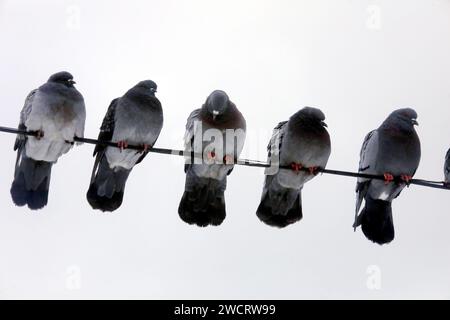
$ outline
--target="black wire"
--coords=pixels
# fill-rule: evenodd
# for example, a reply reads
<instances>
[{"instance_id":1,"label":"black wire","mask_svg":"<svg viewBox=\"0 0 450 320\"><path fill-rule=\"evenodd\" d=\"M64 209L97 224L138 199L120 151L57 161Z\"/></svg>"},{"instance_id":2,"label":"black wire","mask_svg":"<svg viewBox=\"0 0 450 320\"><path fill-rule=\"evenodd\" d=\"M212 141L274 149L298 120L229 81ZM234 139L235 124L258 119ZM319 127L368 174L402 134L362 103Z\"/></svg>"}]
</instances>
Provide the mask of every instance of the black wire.
<instances>
[{"instance_id":1,"label":"black wire","mask_svg":"<svg viewBox=\"0 0 450 320\"><path fill-rule=\"evenodd\" d=\"M318 168L317 172L334 175L368 179L385 180L384 175L376 175L343 171ZM179 150L160 148L151 148L146 151L153 153L181 156L203 158L202 154ZM412 184L439 189L450 190L450 188L443 182L433 181L418 179L412 179L408 184ZM270 163L260 161L244 159L235 159L235 165L252 167L267 168L271 167ZM117 143L109 141L102 141L94 139L74 137L74 141L77 142L119 148ZM0 132L10 133L31 136L37 136L39 133L32 131L27 131L6 127L0 126ZM143 151L143 146L128 145L127 148L132 150ZM399 177L395 177L393 181L399 183L403 182ZM291 169L291 166L279 166L280 169ZM301 168L302 171L308 171L308 168Z\"/></svg>"}]
</instances>

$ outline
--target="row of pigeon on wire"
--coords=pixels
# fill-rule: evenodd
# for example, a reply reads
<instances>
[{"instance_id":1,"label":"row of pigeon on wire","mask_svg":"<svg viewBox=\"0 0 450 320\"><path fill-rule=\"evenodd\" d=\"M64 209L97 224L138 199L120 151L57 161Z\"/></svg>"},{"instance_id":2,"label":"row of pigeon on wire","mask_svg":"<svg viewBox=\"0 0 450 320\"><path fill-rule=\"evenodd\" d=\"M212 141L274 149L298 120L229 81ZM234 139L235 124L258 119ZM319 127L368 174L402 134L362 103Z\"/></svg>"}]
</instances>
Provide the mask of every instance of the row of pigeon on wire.
<instances>
[{"instance_id":1,"label":"row of pigeon on wire","mask_svg":"<svg viewBox=\"0 0 450 320\"><path fill-rule=\"evenodd\" d=\"M17 138L14 147L17 152L14 180L10 190L13 202L18 206L27 206L34 211L47 205L52 167L60 157L71 149L74 143L83 138L86 114L83 97L74 85L73 76L67 72L59 72L51 76L46 83L29 93L21 112ZM193 111L187 121L185 140L185 151L192 155L192 150L199 150L202 155L207 155L199 162L187 156L184 169L186 176L185 190L179 205L179 216L187 223L203 227L210 225L217 226L224 221L226 213L224 195L228 176L232 173L235 162L242 150L245 138L246 120L224 91L216 90L209 95L201 108ZM417 113L412 109L406 108L393 111L378 129L374 130L367 135L362 146L356 191L357 195L354 228L361 226L363 232L368 239L379 244L389 243L395 238L391 203L410 182L418 167L421 155L420 141L414 127L417 123ZM142 162L157 140L163 125L163 111L160 101L156 98L157 84L150 80L140 82L129 90L121 97L112 101L103 120L98 138L102 143L97 143L94 152L95 159L87 199L92 208L108 212L118 209L122 204L126 182L134 166ZM305 107L276 126L268 147L269 160L277 158L280 169L266 168L261 201L257 210L257 217L267 225L282 228L299 221L303 216L301 193L303 185L325 169L331 152L331 144L323 112L317 108ZM214 146L203 138L209 129L220 134L220 144ZM450 149L444 164L446 188L450 180ZM230 129L243 133L231 143L226 137ZM371 175L380 175L382 179L370 179ZM361 211L363 199L366 204Z\"/></svg>"}]
</instances>

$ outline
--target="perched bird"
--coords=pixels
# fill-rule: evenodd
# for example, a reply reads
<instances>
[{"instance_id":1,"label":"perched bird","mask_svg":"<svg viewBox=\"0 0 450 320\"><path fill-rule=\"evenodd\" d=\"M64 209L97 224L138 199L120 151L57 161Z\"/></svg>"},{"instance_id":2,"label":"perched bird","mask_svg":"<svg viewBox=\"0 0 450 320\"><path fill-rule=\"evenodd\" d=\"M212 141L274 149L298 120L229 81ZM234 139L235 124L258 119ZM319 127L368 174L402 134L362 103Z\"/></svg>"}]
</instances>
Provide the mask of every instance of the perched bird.
<instances>
[{"instance_id":1,"label":"perched bird","mask_svg":"<svg viewBox=\"0 0 450 320\"><path fill-rule=\"evenodd\" d=\"M86 115L84 100L82 95L74 86L75 82L72 75L67 72L60 72L51 76L46 83L31 92L27 97L20 117L19 130L36 132L36 137L28 137L24 135L18 135L14 148L17 152L17 157L14 178L10 192L14 203L18 206L27 206L33 210L41 209L47 204L52 165L64 154L68 152L73 146L75 137L83 138Z\"/></svg>"},{"instance_id":2,"label":"perched bird","mask_svg":"<svg viewBox=\"0 0 450 320\"><path fill-rule=\"evenodd\" d=\"M289 121L279 123L275 129L268 147L269 157L269 163L292 168L290 169L281 168L274 173L270 167L265 170L265 181L261 201L257 211L257 215L261 221L271 226L283 228L302 219L302 207L301 192L304 184L313 178L318 172L319 168L325 168L331 152L331 146L330 137L326 129L325 116L321 110L309 107L305 107L290 117Z\"/></svg>"},{"instance_id":3,"label":"perched bird","mask_svg":"<svg viewBox=\"0 0 450 320\"><path fill-rule=\"evenodd\" d=\"M142 161L158 139L163 125L163 113L161 103L155 96L157 89L156 83L150 80L140 82L125 93L125 95L112 101L101 126L98 139L102 141L117 142L118 148L97 145L94 151L95 160L89 189L87 193L87 199L93 209L112 212L120 207L122 203L126 181L133 167ZM128 144L142 146L142 151L127 150Z\"/></svg>"},{"instance_id":4,"label":"perched bird","mask_svg":"<svg viewBox=\"0 0 450 320\"><path fill-rule=\"evenodd\" d=\"M381 245L391 242L394 238L394 230L391 201L398 197L405 186L409 184L419 165L421 154L420 141L414 127L417 123L417 113L412 109L406 108L393 111L379 128L369 133L365 138L360 155L359 173L378 175L384 175L385 181L373 179L359 178L356 186L357 198L354 228L361 226L363 232L368 239ZM359 214L363 198L365 202L365 206Z\"/></svg>"},{"instance_id":5,"label":"perched bird","mask_svg":"<svg viewBox=\"0 0 450 320\"><path fill-rule=\"evenodd\" d=\"M227 177L233 169L235 160L242 151L245 139L246 121L235 105L223 91L217 90L210 94L201 109L194 110L190 115L187 121L185 139L185 150L188 152L201 153L205 159L187 159L185 166L186 179L185 190L180 203L178 211L182 220L189 224L193 224L203 227L210 225L218 226L222 223L226 215L224 194L226 187ZM209 142L214 137L214 143Z\"/></svg>"},{"instance_id":6,"label":"perched bird","mask_svg":"<svg viewBox=\"0 0 450 320\"><path fill-rule=\"evenodd\" d=\"M450 187L450 148L447 152L445 160L444 169L445 180L445 184L449 189Z\"/></svg>"}]
</instances>

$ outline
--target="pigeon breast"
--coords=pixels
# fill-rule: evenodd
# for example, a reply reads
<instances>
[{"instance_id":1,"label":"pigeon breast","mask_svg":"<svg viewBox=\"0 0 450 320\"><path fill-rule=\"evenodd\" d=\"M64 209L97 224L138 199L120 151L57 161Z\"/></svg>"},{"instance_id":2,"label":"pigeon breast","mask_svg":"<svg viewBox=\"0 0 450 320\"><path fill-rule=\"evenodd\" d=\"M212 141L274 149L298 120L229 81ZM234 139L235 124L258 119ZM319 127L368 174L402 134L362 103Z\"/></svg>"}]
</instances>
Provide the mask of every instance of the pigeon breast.
<instances>
[{"instance_id":1,"label":"pigeon breast","mask_svg":"<svg viewBox=\"0 0 450 320\"><path fill-rule=\"evenodd\" d=\"M57 84L47 83L38 89L33 100L32 109L24 123L28 131L42 130L45 136L39 140L33 137L28 138L26 146L26 153L28 157L39 161L56 162L59 157L66 153L71 149L74 136L83 137L86 114L84 102L83 98L75 88L70 88Z\"/></svg>"},{"instance_id":2,"label":"pigeon breast","mask_svg":"<svg viewBox=\"0 0 450 320\"><path fill-rule=\"evenodd\" d=\"M115 114L115 127L112 141L116 142L121 141L126 141L132 145L141 145L146 144L150 146L154 145L162 128L163 123L162 108L156 98L150 103L137 103L126 96L119 100ZM135 150L121 150L117 148L108 148L106 154L110 167L113 168L118 166L127 169L131 169L143 154Z\"/></svg>"}]
</instances>

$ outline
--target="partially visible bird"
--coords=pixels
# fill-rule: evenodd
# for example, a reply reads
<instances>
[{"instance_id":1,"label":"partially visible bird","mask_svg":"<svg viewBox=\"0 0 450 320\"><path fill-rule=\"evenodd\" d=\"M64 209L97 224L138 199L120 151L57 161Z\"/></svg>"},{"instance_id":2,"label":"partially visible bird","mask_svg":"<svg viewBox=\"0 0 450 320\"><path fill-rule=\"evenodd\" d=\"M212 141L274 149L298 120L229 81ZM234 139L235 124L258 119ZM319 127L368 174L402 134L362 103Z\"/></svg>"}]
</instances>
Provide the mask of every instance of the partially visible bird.
<instances>
[{"instance_id":1,"label":"partially visible bird","mask_svg":"<svg viewBox=\"0 0 450 320\"><path fill-rule=\"evenodd\" d=\"M102 123L98 139L102 141L117 142L119 148L97 145L94 151L95 160L89 189L87 193L87 199L93 209L112 212L121 206L123 200L125 185L129 175L134 166L142 161L158 139L163 125L163 113L161 104L155 95L157 88L156 83L150 80L140 82L125 93L125 95L112 101ZM142 146L142 151L127 149L129 144Z\"/></svg>"},{"instance_id":2,"label":"partially visible bird","mask_svg":"<svg viewBox=\"0 0 450 320\"><path fill-rule=\"evenodd\" d=\"M385 181L372 179L358 178L356 189L357 196L354 228L361 226L363 232L368 239L381 245L391 242L395 236L392 213L392 201L399 196L401 192L409 183L418 168L421 156L421 148L419 138L414 127L417 123L417 114L413 109L405 108L393 111L379 128L369 133L365 138L360 155L359 172L376 175L384 175ZM360 211L363 198L366 206Z\"/></svg>"},{"instance_id":3,"label":"partially visible bird","mask_svg":"<svg viewBox=\"0 0 450 320\"><path fill-rule=\"evenodd\" d=\"M46 83L31 92L27 97L20 117L19 130L36 132L36 137L28 137L24 135L18 135L14 148L17 152L17 157L14 178L10 192L14 203L18 206L27 206L33 210L40 209L47 205L52 165L56 163L58 159L72 148L75 137L83 138L86 115L84 100L82 95L74 86L75 82L72 75L68 72L58 72L50 77Z\"/></svg>"},{"instance_id":4,"label":"partially visible bird","mask_svg":"<svg viewBox=\"0 0 450 320\"><path fill-rule=\"evenodd\" d=\"M257 215L261 221L271 226L282 228L298 221L303 217L301 192L305 183L312 179L318 172L319 168L325 168L331 152L331 146L330 137L326 129L325 116L321 110L309 107L305 107L290 117L289 121L279 123L275 129L268 147L268 161L272 164L276 163L285 167L290 165L291 169L282 168L273 172L271 167L265 170L265 181L260 205L257 210Z\"/></svg>"},{"instance_id":5,"label":"partially visible bird","mask_svg":"<svg viewBox=\"0 0 450 320\"><path fill-rule=\"evenodd\" d=\"M187 223L203 227L210 225L216 226L221 224L226 216L224 192L226 188L227 176L233 171L234 161L242 151L245 139L246 121L235 105L224 91L216 90L210 94L201 109L194 110L190 115L187 121L185 139L185 151L206 154L205 161L192 159L187 159L185 166L186 179L185 190L178 209L180 218Z\"/></svg>"},{"instance_id":6,"label":"partially visible bird","mask_svg":"<svg viewBox=\"0 0 450 320\"><path fill-rule=\"evenodd\" d=\"M450 148L447 152L445 159L444 170L445 180L445 184L449 189L450 187Z\"/></svg>"}]
</instances>

